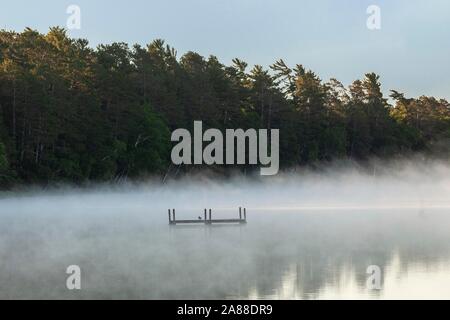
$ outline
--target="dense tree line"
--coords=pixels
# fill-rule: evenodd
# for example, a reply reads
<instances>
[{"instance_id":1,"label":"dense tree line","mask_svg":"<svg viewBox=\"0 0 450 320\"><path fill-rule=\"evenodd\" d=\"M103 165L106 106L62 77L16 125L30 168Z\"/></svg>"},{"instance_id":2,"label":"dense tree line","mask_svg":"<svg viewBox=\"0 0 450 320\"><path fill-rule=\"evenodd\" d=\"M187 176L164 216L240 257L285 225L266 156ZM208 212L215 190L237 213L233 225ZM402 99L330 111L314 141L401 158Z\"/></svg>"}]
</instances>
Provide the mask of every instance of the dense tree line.
<instances>
[{"instance_id":1,"label":"dense tree line","mask_svg":"<svg viewBox=\"0 0 450 320\"><path fill-rule=\"evenodd\" d=\"M23 182L45 183L55 181L105 181L156 175L162 177L175 174L188 168L172 168L170 158L170 132L177 128L191 128L194 120L202 120L205 127L224 128L280 128L280 164L286 167L345 157L365 159L371 156L387 156L405 152L427 150L435 141L444 141L450 137L450 109L448 101L431 97L409 98L398 92L392 90L393 106L383 97L378 76L373 73L366 74L364 79L355 81L347 88L334 78L325 83L313 72L300 65L289 67L280 59L267 70L258 65L250 69L247 63L236 58L230 66L222 65L214 55L207 58L191 51L178 58L176 51L161 40L156 40L145 47L136 45L131 48L123 42L91 48L86 40L69 38L62 28L52 28L46 35L27 28L24 32L0 31L0 182L2 186Z\"/></svg>"}]
</instances>

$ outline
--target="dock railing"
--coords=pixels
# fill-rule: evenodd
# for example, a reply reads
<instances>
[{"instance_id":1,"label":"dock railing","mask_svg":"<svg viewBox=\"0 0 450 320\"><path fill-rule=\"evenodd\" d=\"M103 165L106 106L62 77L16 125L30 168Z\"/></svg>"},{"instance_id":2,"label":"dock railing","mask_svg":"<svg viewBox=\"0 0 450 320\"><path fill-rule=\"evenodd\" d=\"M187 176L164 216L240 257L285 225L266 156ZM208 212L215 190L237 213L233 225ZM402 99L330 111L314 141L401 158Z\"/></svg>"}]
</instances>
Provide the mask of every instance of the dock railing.
<instances>
[{"instance_id":1,"label":"dock railing","mask_svg":"<svg viewBox=\"0 0 450 320\"><path fill-rule=\"evenodd\" d=\"M239 207L239 218L233 219L212 219L212 209L207 210L205 207L204 211L204 215L203 220L200 216L198 219L190 219L186 220L176 219L176 209L168 209L169 225L186 224L203 224L207 225L218 224L230 224L234 223L241 224L247 224L246 213L246 208Z\"/></svg>"}]
</instances>

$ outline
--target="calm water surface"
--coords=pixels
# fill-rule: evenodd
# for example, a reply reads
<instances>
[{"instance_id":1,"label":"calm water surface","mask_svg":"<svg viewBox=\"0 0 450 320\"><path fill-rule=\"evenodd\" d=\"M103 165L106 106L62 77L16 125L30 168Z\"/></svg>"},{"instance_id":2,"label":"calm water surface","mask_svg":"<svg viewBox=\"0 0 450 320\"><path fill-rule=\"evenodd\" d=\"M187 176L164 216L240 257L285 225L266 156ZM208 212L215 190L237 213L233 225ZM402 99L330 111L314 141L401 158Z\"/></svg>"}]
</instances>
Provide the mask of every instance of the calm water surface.
<instances>
[{"instance_id":1,"label":"calm water surface","mask_svg":"<svg viewBox=\"0 0 450 320\"><path fill-rule=\"evenodd\" d=\"M450 298L450 210L444 208L398 209L349 209L339 208L267 211L248 208L248 224L241 226L214 226L168 227L166 209L152 207L143 197L130 202L115 195L93 196L86 195L81 197L63 196L0 200L0 298L71 299L113 298L118 299L343 299ZM82 271L82 291L68 291L66 287L66 268L70 265L79 265ZM382 272L381 290L371 290L366 287L367 269L371 265L378 265ZM197 218L201 210L185 209L178 207L178 218ZM236 217L238 211L230 209L214 211L215 217Z\"/></svg>"}]
</instances>

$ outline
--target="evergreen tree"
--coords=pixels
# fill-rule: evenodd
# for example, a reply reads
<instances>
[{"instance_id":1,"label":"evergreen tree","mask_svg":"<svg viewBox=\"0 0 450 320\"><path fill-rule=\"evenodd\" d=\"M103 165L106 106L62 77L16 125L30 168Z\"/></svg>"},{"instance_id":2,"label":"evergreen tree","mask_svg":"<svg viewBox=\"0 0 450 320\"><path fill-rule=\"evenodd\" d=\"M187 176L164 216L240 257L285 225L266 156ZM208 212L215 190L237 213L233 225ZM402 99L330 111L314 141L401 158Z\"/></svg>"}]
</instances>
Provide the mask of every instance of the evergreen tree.
<instances>
[{"instance_id":1,"label":"evergreen tree","mask_svg":"<svg viewBox=\"0 0 450 320\"><path fill-rule=\"evenodd\" d=\"M86 181L115 181L130 178L137 179L151 175L166 176L171 170L170 153L171 149L170 132L178 128L191 128L195 120L203 120L205 128L212 127L222 130L229 128L251 128L280 129L280 159L282 167L308 164L340 158L366 159L372 156L386 157L400 153L435 150L438 146L444 156L450 154L450 104L445 100L432 97L407 98L400 92L392 91L393 105L383 96L379 76L369 72L362 80L356 80L347 88L334 78L325 83L312 71L301 65L290 67L281 59L270 66L270 71L258 65L252 67L236 57L229 66L222 64L216 56L204 57L195 52L188 52L178 59L176 50L158 38L146 46L135 45L131 48L125 43L114 43L91 48L87 40L70 38L64 29L56 27L43 34L28 28L21 32L0 30L0 178L2 187L12 181L31 183L48 183L61 180L78 183Z\"/></svg>"}]
</instances>

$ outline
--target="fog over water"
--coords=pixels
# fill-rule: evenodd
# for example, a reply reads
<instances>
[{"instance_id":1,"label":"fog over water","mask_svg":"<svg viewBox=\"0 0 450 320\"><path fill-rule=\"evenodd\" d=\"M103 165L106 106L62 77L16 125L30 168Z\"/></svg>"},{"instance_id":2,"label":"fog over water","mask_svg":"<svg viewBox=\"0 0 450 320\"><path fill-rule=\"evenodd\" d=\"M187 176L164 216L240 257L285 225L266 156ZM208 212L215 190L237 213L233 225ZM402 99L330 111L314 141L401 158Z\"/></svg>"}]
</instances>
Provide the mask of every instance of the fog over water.
<instances>
[{"instance_id":1,"label":"fog over water","mask_svg":"<svg viewBox=\"0 0 450 320\"><path fill-rule=\"evenodd\" d=\"M334 164L323 170L298 169L271 177L239 177L223 180L198 175L163 184L152 182L140 185L104 186L84 190L65 188L51 191L37 190L3 194L0 200L0 298L75 299L109 298L124 299L186 299L271 298L294 299L349 298L450 298L450 165L444 162L432 161L399 161L378 164L368 171L349 164ZM178 219L195 219L203 214L203 208L213 208L213 218L238 218L238 206L246 207L248 223L244 225L208 226L168 226L167 208L176 208ZM382 269L382 290L369 290L366 286L366 268L376 264ZM82 290L69 291L66 287L66 268L70 265L80 265Z\"/></svg>"}]
</instances>

